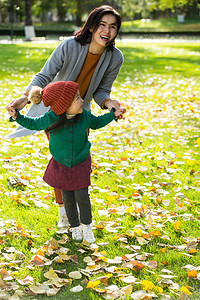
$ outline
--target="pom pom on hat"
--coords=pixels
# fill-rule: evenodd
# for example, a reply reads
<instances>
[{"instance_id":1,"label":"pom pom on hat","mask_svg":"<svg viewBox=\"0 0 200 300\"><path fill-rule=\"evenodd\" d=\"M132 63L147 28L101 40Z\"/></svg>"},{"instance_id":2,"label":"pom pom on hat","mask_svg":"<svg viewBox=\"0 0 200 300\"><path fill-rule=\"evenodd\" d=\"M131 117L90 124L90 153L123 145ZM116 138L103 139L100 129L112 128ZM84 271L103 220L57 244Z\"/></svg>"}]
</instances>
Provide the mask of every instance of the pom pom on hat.
<instances>
[{"instance_id":1,"label":"pom pom on hat","mask_svg":"<svg viewBox=\"0 0 200 300\"><path fill-rule=\"evenodd\" d=\"M33 86L30 91L28 98L32 103L36 104L36 105L40 103L42 99L42 88L38 86Z\"/></svg>"},{"instance_id":2,"label":"pom pom on hat","mask_svg":"<svg viewBox=\"0 0 200 300\"><path fill-rule=\"evenodd\" d=\"M44 106L48 107L50 105L51 109L55 114L60 115L67 111L67 110L71 104L77 91L79 87L78 83L71 81L59 81L48 84L42 91L42 100L44 104Z\"/></svg>"}]
</instances>

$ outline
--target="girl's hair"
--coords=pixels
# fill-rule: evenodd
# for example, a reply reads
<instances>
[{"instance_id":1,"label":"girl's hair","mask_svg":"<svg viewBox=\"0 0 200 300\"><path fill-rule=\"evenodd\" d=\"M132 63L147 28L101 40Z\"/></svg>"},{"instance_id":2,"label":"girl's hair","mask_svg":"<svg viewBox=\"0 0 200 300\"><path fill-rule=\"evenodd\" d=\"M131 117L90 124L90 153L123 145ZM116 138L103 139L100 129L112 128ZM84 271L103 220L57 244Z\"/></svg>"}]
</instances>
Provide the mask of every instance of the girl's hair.
<instances>
[{"instance_id":1,"label":"girl's hair","mask_svg":"<svg viewBox=\"0 0 200 300\"><path fill-rule=\"evenodd\" d=\"M77 114L73 119L73 121L69 123L67 118L66 117L66 113L63 113L63 114L59 116L59 120L55 122L45 129L45 133L54 132L55 134L58 130L66 125L67 126L73 125L78 122L79 119L81 114Z\"/></svg>"},{"instance_id":2,"label":"girl's hair","mask_svg":"<svg viewBox=\"0 0 200 300\"><path fill-rule=\"evenodd\" d=\"M75 40L81 44L82 45L88 44L90 43L92 38L92 34L97 31L101 19L103 15L110 14L114 16L115 16L117 23L117 33L115 37L107 46L108 49L113 51L113 46L115 43L115 39L118 33L121 26L121 17L119 13L112 7L108 5L103 5L99 7L94 9L89 15L83 27L74 34L75 36ZM93 28L93 32L90 31L91 28Z\"/></svg>"}]
</instances>

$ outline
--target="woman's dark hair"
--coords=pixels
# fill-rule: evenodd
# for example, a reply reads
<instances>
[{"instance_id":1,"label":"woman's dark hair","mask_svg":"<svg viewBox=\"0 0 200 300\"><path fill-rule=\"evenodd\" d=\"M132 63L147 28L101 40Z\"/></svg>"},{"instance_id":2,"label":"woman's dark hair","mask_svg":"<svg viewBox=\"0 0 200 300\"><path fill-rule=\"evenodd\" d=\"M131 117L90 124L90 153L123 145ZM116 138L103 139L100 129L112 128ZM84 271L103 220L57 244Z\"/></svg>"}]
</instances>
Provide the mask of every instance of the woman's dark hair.
<instances>
[{"instance_id":1,"label":"woman's dark hair","mask_svg":"<svg viewBox=\"0 0 200 300\"><path fill-rule=\"evenodd\" d=\"M75 40L81 44L82 45L88 44L90 43L92 38L92 34L98 29L100 21L103 15L110 14L114 16L115 16L117 23L117 32L115 37L116 37L118 33L121 26L121 17L119 13L112 7L108 5L102 5L102 6L95 8L89 15L83 27L74 34L75 36ZM108 49L113 51L113 46L115 43L115 38L107 45ZM93 32L90 31L91 28L93 28Z\"/></svg>"},{"instance_id":2,"label":"woman's dark hair","mask_svg":"<svg viewBox=\"0 0 200 300\"><path fill-rule=\"evenodd\" d=\"M63 113L63 114L59 116L59 120L50 125L49 127L45 129L45 133L53 132L55 133L62 127L66 125L67 126L73 125L73 124L77 123L80 118L80 114L75 115L75 117L74 117L72 122L68 122L68 119L66 117L66 113Z\"/></svg>"}]
</instances>

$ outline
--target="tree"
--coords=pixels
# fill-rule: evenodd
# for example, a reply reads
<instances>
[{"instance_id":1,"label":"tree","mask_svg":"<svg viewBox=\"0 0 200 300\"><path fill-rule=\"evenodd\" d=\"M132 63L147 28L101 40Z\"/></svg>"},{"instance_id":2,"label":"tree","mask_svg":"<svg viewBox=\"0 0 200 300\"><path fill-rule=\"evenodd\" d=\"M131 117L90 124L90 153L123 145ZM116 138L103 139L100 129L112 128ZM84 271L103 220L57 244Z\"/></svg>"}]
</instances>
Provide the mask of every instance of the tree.
<instances>
[{"instance_id":1,"label":"tree","mask_svg":"<svg viewBox=\"0 0 200 300\"><path fill-rule=\"evenodd\" d=\"M174 12L183 13L187 14L188 11L189 13L190 8L194 6L194 5L198 6L199 1L197 0L159 0L158 7L162 10L170 9L171 10Z\"/></svg>"},{"instance_id":2,"label":"tree","mask_svg":"<svg viewBox=\"0 0 200 300\"><path fill-rule=\"evenodd\" d=\"M32 11L31 13L32 5L32 0L25 0L25 39L28 41L35 37L35 32L34 28L32 24Z\"/></svg>"},{"instance_id":3,"label":"tree","mask_svg":"<svg viewBox=\"0 0 200 300\"><path fill-rule=\"evenodd\" d=\"M156 0L122 0L124 1L119 0L115 0L114 3L115 7L119 10L123 18L133 19L138 18L136 19L143 18L149 18L151 14L151 13L155 8L158 1Z\"/></svg>"},{"instance_id":4,"label":"tree","mask_svg":"<svg viewBox=\"0 0 200 300\"><path fill-rule=\"evenodd\" d=\"M32 0L25 0L25 26L32 26L32 14L31 10L32 6Z\"/></svg>"},{"instance_id":5,"label":"tree","mask_svg":"<svg viewBox=\"0 0 200 300\"><path fill-rule=\"evenodd\" d=\"M68 7L67 3L68 4L65 0L56 0L56 4L58 19L59 22L63 22L65 18L67 11Z\"/></svg>"}]
</instances>

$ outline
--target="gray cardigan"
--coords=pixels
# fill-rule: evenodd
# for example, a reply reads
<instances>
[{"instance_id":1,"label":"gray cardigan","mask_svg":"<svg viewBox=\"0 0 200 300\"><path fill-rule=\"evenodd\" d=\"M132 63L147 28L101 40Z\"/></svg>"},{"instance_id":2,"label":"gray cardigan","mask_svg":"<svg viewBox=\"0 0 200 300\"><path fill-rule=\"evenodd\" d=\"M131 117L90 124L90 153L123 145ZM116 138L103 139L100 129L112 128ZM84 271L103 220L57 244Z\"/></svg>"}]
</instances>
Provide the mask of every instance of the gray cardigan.
<instances>
[{"instance_id":1,"label":"gray cardigan","mask_svg":"<svg viewBox=\"0 0 200 300\"><path fill-rule=\"evenodd\" d=\"M83 45L75 41L74 36L66 39L58 45L49 58L40 72L36 74L30 84L28 85L27 90L30 90L32 86L39 86L43 88L49 83L53 81L76 81L77 78L81 70L89 48L89 44ZM97 65L92 77L86 94L84 97L84 107L86 110L90 110L91 104L91 100L94 99L97 104L101 107L102 102L110 96L112 85L118 74L123 62L123 56L121 52L118 48L114 47L113 51L106 49L103 52ZM42 102L40 105L32 105L27 114L29 116L35 117L43 114L50 109L45 107ZM31 134L35 132L25 129L22 126L18 127L16 132L10 134L6 137L11 138Z\"/></svg>"}]
</instances>

